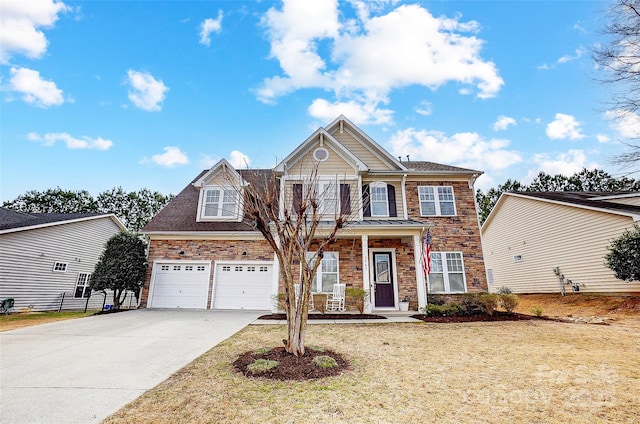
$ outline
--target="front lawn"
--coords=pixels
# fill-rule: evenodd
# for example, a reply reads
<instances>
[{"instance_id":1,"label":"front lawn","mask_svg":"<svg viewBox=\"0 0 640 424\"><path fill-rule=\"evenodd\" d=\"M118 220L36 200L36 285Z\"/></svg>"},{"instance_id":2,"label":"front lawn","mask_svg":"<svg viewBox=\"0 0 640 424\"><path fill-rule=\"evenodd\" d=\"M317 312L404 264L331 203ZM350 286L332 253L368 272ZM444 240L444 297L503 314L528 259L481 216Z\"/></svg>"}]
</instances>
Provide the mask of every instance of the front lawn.
<instances>
[{"instance_id":1,"label":"front lawn","mask_svg":"<svg viewBox=\"0 0 640 424\"><path fill-rule=\"evenodd\" d=\"M0 314L0 331L6 331L24 327L42 324L50 322L79 318L95 314L95 311L84 312L74 311L64 311L60 312L45 312L23 313L13 313L8 315Z\"/></svg>"},{"instance_id":2,"label":"front lawn","mask_svg":"<svg viewBox=\"0 0 640 424\"><path fill-rule=\"evenodd\" d=\"M244 376L234 370L232 363L242 352L279 345L285 336L284 326L250 326L211 350L158 386L107 419L107 423L390 423L511 423L515 422L580 423L640 422L640 369L637 365L640 342L640 324L631 322L607 326L534 320L511 322L449 324L418 323L408 324L309 325L307 344L324 347L341 353L350 361L350 369L335 377L306 381L280 381Z\"/></svg>"}]
</instances>

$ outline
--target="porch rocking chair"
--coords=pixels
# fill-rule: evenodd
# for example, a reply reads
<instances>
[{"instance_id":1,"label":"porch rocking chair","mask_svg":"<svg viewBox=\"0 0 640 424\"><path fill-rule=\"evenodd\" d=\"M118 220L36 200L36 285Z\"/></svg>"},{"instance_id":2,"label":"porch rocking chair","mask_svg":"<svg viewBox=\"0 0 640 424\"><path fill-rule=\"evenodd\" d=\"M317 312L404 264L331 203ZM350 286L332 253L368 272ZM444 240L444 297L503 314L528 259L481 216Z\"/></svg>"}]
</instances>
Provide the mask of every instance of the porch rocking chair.
<instances>
[{"instance_id":1,"label":"porch rocking chair","mask_svg":"<svg viewBox=\"0 0 640 424\"><path fill-rule=\"evenodd\" d=\"M333 291L331 294L327 295L326 306L326 310L333 311L346 311L345 302L345 294L346 284L334 284Z\"/></svg>"},{"instance_id":2,"label":"porch rocking chair","mask_svg":"<svg viewBox=\"0 0 640 424\"><path fill-rule=\"evenodd\" d=\"M295 292L295 300L297 304L300 294L300 284L294 284ZM310 293L309 300L309 306L308 311L310 311L314 310L314 304L313 293Z\"/></svg>"}]
</instances>

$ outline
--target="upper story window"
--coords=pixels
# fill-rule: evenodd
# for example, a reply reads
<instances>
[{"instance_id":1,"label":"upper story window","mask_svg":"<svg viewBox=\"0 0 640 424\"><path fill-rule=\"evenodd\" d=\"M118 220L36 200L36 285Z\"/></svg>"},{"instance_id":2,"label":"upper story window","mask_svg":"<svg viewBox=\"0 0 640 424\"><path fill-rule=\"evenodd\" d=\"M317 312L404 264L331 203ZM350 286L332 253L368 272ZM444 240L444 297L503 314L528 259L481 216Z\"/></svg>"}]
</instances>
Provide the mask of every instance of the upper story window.
<instances>
[{"instance_id":1,"label":"upper story window","mask_svg":"<svg viewBox=\"0 0 640 424\"><path fill-rule=\"evenodd\" d=\"M239 204L238 193L235 189L224 188L220 187L207 187L203 189L201 212L201 218L222 219L236 219L238 215Z\"/></svg>"},{"instance_id":2,"label":"upper story window","mask_svg":"<svg viewBox=\"0 0 640 424\"><path fill-rule=\"evenodd\" d=\"M299 213L303 200L311 200L308 198L315 197L318 203L318 214L332 216L336 214L347 215L351 214L351 184L342 183L335 180L319 180L313 189L309 185L301 183L294 183L292 187L293 198L293 202L292 206L295 213ZM308 213L312 213L309 209Z\"/></svg>"},{"instance_id":3,"label":"upper story window","mask_svg":"<svg viewBox=\"0 0 640 424\"><path fill-rule=\"evenodd\" d=\"M373 217L389 217L389 210L388 195L387 184L383 183L371 183L370 186L370 193L371 215Z\"/></svg>"},{"instance_id":4,"label":"upper story window","mask_svg":"<svg viewBox=\"0 0 640 424\"><path fill-rule=\"evenodd\" d=\"M363 185L363 215L366 217L397 217L397 209L395 191L395 186L382 182L371 182L373 183Z\"/></svg>"},{"instance_id":5,"label":"upper story window","mask_svg":"<svg viewBox=\"0 0 640 424\"><path fill-rule=\"evenodd\" d=\"M449 186L419 186L418 191L419 195L421 216L452 216L456 215L454 194L453 192L453 188Z\"/></svg>"}]
</instances>

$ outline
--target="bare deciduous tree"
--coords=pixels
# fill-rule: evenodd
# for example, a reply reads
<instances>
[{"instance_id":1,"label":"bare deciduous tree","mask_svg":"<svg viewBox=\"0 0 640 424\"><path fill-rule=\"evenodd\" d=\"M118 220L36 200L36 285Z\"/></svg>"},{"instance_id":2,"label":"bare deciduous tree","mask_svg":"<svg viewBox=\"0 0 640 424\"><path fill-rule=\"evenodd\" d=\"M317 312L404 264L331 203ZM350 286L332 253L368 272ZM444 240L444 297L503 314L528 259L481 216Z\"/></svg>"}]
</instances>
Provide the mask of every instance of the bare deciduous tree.
<instances>
[{"instance_id":1,"label":"bare deciduous tree","mask_svg":"<svg viewBox=\"0 0 640 424\"><path fill-rule=\"evenodd\" d=\"M287 339L285 343L286 351L297 356L304 355L309 302L313 281L327 246L336 240L336 236L349 224L352 215L357 215L360 204L355 198L352 204L351 185L336 177L330 184L320 184L317 165L308 175L302 175L286 188L287 193L281 193L279 180L274 173L248 170L243 171L240 187L236 178L229 179L230 183L240 192L245 221L253 225L256 230L260 232L273 250L280 264L280 276L284 283L284 298L282 302L287 318ZM297 297L295 288L296 284L300 285Z\"/></svg>"},{"instance_id":2,"label":"bare deciduous tree","mask_svg":"<svg viewBox=\"0 0 640 424\"><path fill-rule=\"evenodd\" d=\"M598 81L612 88L611 97L608 103L608 115L620 125L624 127L624 132L629 134L628 138L634 140L640 139L640 134L633 134L634 130L633 126L637 125L640 108L640 0L615 0L611 6L608 14L609 22L601 32L608 38L606 42L598 45L593 51L593 58L602 71L601 76ZM628 142L629 151L614 157L614 162L624 166L634 165L640 162L640 145L635 142Z\"/></svg>"}]
</instances>

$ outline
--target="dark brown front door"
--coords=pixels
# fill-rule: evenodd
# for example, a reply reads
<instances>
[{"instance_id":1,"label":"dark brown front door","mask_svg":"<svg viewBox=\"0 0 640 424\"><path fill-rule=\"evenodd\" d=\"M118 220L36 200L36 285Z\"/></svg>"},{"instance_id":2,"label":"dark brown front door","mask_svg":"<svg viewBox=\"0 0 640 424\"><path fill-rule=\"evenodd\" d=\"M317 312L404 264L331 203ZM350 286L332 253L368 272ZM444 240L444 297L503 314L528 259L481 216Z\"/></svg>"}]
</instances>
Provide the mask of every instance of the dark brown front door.
<instances>
[{"instance_id":1,"label":"dark brown front door","mask_svg":"<svg viewBox=\"0 0 640 424\"><path fill-rule=\"evenodd\" d=\"M372 257L373 261L373 275L375 291L375 307L395 307L394 294L394 290L391 252L374 252Z\"/></svg>"}]
</instances>

